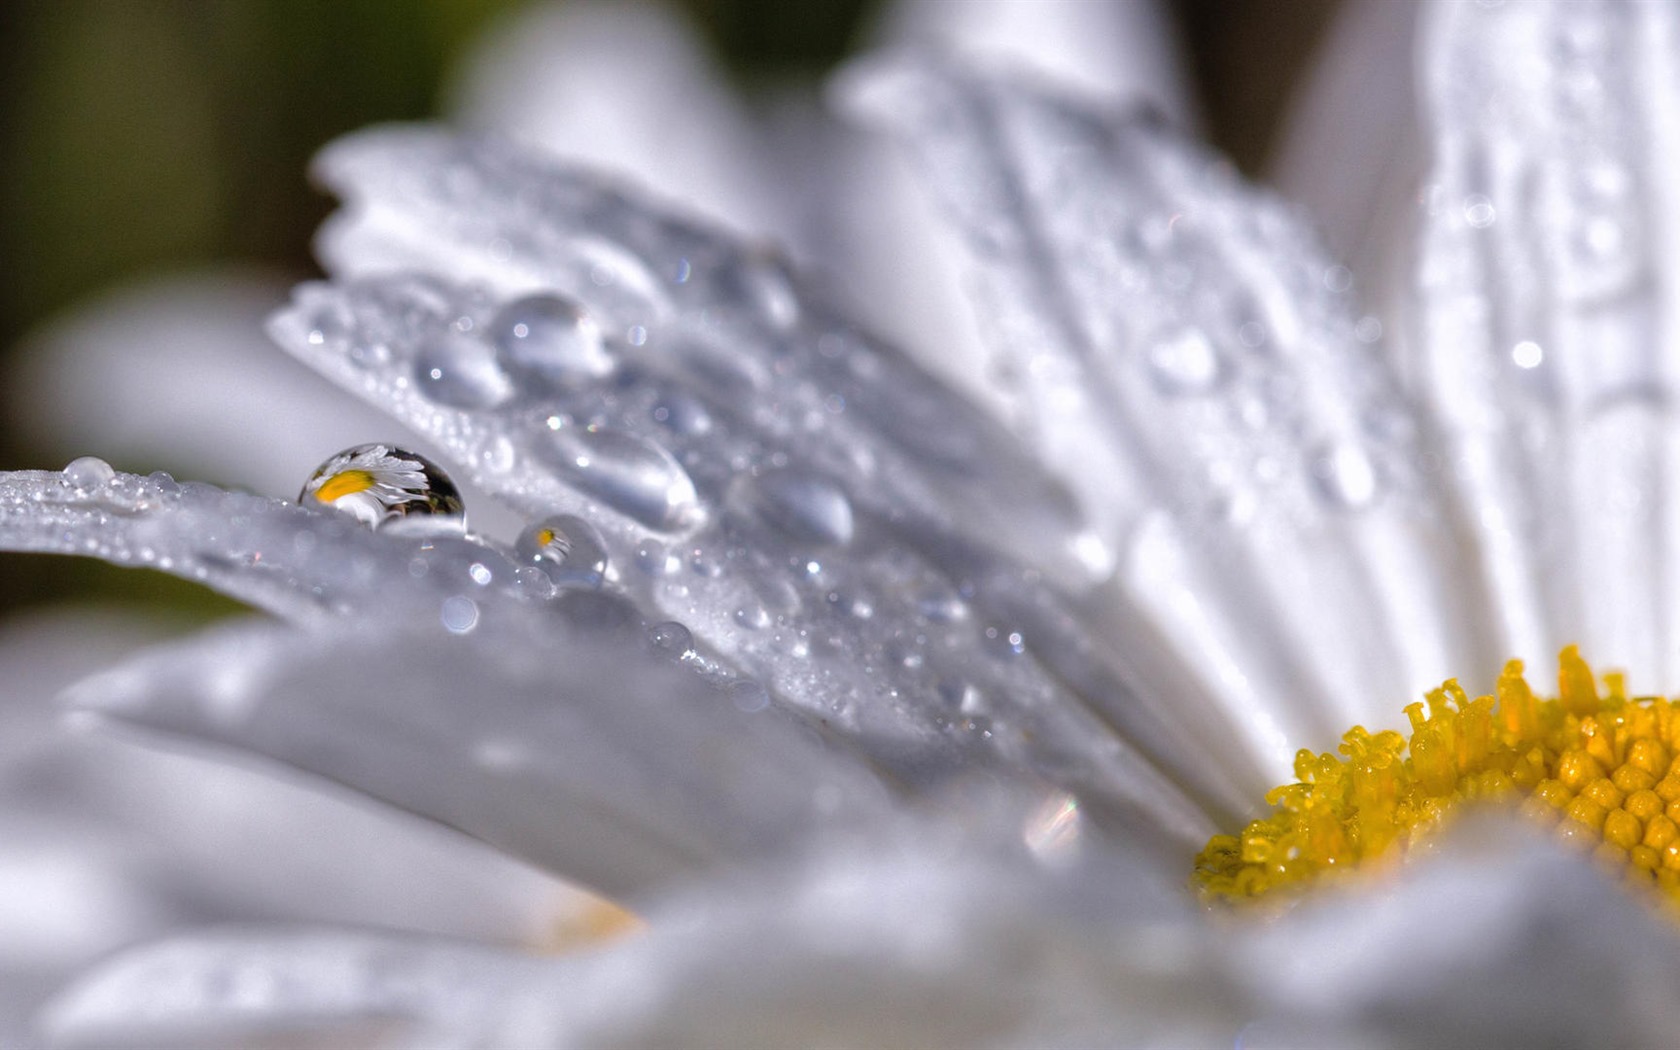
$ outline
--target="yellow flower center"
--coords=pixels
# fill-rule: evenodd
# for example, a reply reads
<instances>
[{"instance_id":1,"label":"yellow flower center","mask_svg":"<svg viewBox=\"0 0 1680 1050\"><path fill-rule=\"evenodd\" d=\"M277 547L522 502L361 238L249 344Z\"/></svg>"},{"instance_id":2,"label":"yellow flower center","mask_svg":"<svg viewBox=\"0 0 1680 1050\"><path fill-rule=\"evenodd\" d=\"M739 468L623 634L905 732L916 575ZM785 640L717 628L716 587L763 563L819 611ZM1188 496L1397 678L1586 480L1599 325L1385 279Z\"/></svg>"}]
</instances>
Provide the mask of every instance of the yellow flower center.
<instances>
[{"instance_id":1,"label":"yellow flower center","mask_svg":"<svg viewBox=\"0 0 1680 1050\"><path fill-rule=\"evenodd\" d=\"M1266 795L1273 812L1249 824L1239 836L1216 835L1198 856L1192 882L1206 901L1246 901L1347 872L1392 864L1468 805L1505 799L1537 819L1554 824L1560 839L1593 852L1637 885L1657 890L1671 905L1680 902L1680 703L1659 697L1627 697L1622 674L1605 674L1603 696L1590 668L1572 645L1561 652L1558 699L1536 698L1518 660L1507 663L1493 695L1470 699L1454 679L1407 708L1411 734L1351 728L1334 754L1301 750L1294 765L1299 782L1278 787Z\"/></svg>"}]
</instances>

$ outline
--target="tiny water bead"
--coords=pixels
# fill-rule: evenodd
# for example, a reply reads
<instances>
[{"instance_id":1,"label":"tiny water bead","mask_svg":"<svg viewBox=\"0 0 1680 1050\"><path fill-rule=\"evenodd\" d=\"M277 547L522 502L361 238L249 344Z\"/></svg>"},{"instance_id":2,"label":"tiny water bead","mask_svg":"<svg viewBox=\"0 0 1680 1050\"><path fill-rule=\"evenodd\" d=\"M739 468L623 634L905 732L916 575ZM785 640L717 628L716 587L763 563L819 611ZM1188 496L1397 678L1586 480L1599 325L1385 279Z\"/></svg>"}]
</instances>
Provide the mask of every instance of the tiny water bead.
<instances>
[{"instance_id":1,"label":"tiny water bead","mask_svg":"<svg viewBox=\"0 0 1680 1050\"><path fill-rule=\"evenodd\" d=\"M599 532L585 520L572 515L556 515L524 529L516 540L515 553L521 563L535 566L547 574L555 586L579 586L597 588L604 582L608 566L605 544Z\"/></svg>"},{"instance_id":2,"label":"tiny water bead","mask_svg":"<svg viewBox=\"0 0 1680 1050\"><path fill-rule=\"evenodd\" d=\"M465 509L458 491L444 470L424 457L392 445L375 443L355 446L330 457L314 471L297 499L301 505L327 507L346 513L374 529L417 535L460 535L466 531Z\"/></svg>"},{"instance_id":3,"label":"tiny water bead","mask_svg":"<svg viewBox=\"0 0 1680 1050\"><path fill-rule=\"evenodd\" d=\"M1606 674L1600 683L1573 645L1560 654L1558 699L1537 698L1525 678L1520 660L1506 664L1493 695L1471 699L1454 679L1406 708L1411 735L1354 727L1345 734L1336 754L1300 751L1295 762L1296 783L1279 786L1266 795L1273 811L1235 835L1215 835L1197 858L1192 882L1205 901L1273 900L1322 880L1394 864L1471 804L1503 803L1554 827L1559 840L1592 854L1635 886L1680 909L1680 700L1628 696L1622 674Z\"/></svg>"}]
</instances>

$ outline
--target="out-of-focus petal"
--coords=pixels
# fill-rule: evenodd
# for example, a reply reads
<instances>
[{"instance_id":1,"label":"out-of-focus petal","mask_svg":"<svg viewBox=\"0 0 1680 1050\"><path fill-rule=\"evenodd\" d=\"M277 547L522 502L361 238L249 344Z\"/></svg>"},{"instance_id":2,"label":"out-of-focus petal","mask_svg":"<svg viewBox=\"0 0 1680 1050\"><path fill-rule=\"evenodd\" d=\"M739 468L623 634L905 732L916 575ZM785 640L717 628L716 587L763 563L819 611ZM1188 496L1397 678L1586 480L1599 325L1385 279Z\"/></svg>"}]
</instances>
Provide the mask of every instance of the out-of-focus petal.
<instances>
[{"instance_id":1,"label":"out-of-focus petal","mask_svg":"<svg viewBox=\"0 0 1680 1050\"><path fill-rule=\"evenodd\" d=\"M886 9L874 36L879 47L940 47L964 62L985 66L1005 65L1035 71L1089 95L1148 104L1173 121L1189 121L1193 108L1170 18L1156 0L1096 4L1086 0L901 0Z\"/></svg>"},{"instance_id":2,"label":"out-of-focus petal","mask_svg":"<svg viewBox=\"0 0 1680 1050\"><path fill-rule=\"evenodd\" d=\"M1046 869L1022 853L955 843L948 827L922 830L919 842L868 842L758 880L749 892L723 897L696 892L653 913L651 928L638 939L592 957L579 957L547 983L533 986L486 1018L480 1045L633 1047L678 1044L761 1047L793 1045L970 1046L1204 1046L1230 1043L1253 1009L1221 974L1214 942L1191 919L1185 903L1146 869L1110 854L1088 867Z\"/></svg>"},{"instance_id":3,"label":"out-of-focus petal","mask_svg":"<svg viewBox=\"0 0 1680 1050\"><path fill-rule=\"evenodd\" d=\"M1680 275L1674 250L1680 200L1672 174L1680 148L1679 10L1665 3L1592 5L1515 3L1434 5L1424 56L1434 166L1414 311L1427 388L1448 441L1450 476L1464 493L1468 529L1480 543L1484 571L1498 597L1495 623L1504 649L1542 665L1562 645L1578 641L1595 661L1627 669L1635 690L1670 688L1680 675L1680 547L1680 498L1676 498L1680 434L1674 421Z\"/></svg>"},{"instance_id":4,"label":"out-of-focus petal","mask_svg":"<svg viewBox=\"0 0 1680 1050\"><path fill-rule=\"evenodd\" d=\"M63 686L165 631L158 617L76 609L7 622L0 630L0 675L7 684L0 705L0 1045L26 1045L23 1022L68 976L115 949L184 925L233 920L294 918L305 921L343 921L510 944L534 943L550 933L550 924L581 905L582 894L457 834L346 798L203 758L139 748L106 737L61 732L53 699Z\"/></svg>"},{"instance_id":5,"label":"out-of-focus petal","mask_svg":"<svg viewBox=\"0 0 1680 1050\"><path fill-rule=\"evenodd\" d=\"M463 127L505 134L569 160L635 176L661 195L759 237L787 233L788 196L771 175L774 159L704 48L698 33L672 6L643 2L575 3L536 4L503 18L484 35L458 71L452 108Z\"/></svg>"},{"instance_id":6,"label":"out-of-focus petal","mask_svg":"<svg viewBox=\"0 0 1680 1050\"><path fill-rule=\"evenodd\" d=\"M1415 258L1414 232L1420 207L1418 193L1429 162L1422 130L1417 81L1417 36L1426 5L1375 0L1353 0L1337 13L1289 112L1269 175L1282 195L1305 206L1331 255L1359 276L1364 304L1386 325L1390 352L1405 351L1403 313L1410 267ZM1397 362L1410 381L1409 358Z\"/></svg>"},{"instance_id":7,"label":"out-of-focus petal","mask_svg":"<svg viewBox=\"0 0 1680 1050\"><path fill-rule=\"evenodd\" d=\"M330 635L285 631L266 624L226 629L150 654L78 685L73 703L90 714L245 748L434 819L619 898L635 898L655 887L783 848L823 823L855 821L885 805L886 792L858 763L798 720L764 704L742 705L740 691L714 686L643 640L635 621L613 623L614 607L592 591L547 617L481 622L468 633L347 626Z\"/></svg>"},{"instance_id":8,"label":"out-of-focus petal","mask_svg":"<svg viewBox=\"0 0 1680 1050\"><path fill-rule=\"evenodd\" d=\"M1232 955L1245 981L1272 1009L1338 1022L1396 1045L1654 1046L1669 1043L1680 1017L1673 989L1680 980L1680 937L1643 902L1614 885L1583 856L1571 855L1530 827L1487 820L1464 825L1385 884L1311 899L1279 922L1238 933Z\"/></svg>"},{"instance_id":9,"label":"out-of-focus petal","mask_svg":"<svg viewBox=\"0 0 1680 1050\"><path fill-rule=\"evenodd\" d=\"M439 1028L458 1027L461 1018L478 1016L519 977L539 964L516 955L463 944L350 931L295 929L281 931L232 929L184 935L122 953L83 976L56 998L40 1019L40 1029L54 1048L261 1045L320 1047L443 1045L421 1035Z\"/></svg>"}]
</instances>

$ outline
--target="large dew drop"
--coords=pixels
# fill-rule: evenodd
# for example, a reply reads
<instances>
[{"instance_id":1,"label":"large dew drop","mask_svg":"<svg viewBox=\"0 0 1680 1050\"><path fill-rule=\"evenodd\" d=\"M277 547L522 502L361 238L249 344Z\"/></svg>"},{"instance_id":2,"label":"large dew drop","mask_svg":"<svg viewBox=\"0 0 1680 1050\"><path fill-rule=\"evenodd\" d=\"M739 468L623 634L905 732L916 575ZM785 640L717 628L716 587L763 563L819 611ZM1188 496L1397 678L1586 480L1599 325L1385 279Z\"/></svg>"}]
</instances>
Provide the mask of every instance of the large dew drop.
<instances>
[{"instance_id":1,"label":"large dew drop","mask_svg":"<svg viewBox=\"0 0 1680 1050\"><path fill-rule=\"evenodd\" d=\"M509 400L515 392L513 384L489 347L464 333L451 331L431 339L419 349L414 362L414 376L418 389L432 401L458 408L477 410L493 408Z\"/></svg>"},{"instance_id":2,"label":"large dew drop","mask_svg":"<svg viewBox=\"0 0 1680 1050\"><path fill-rule=\"evenodd\" d=\"M851 540L855 526L852 506L845 493L833 482L825 478L788 470L778 470L765 473L756 481L758 503L765 518L797 541L829 545L844 545Z\"/></svg>"},{"instance_id":3,"label":"large dew drop","mask_svg":"<svg viewBox=\"0 0 1680 1050\"><path fill-rule=\"evenodd\" d=\"M440 467L418 454L385 443L354 446L329 458L316 469L301 491L297 501L304 506L328 507L346 513L374 529L417 535L459 535L466 531L465 507L454 484Z\"/></svg>"},{"instance_id":4,"label":"large dew drop","mask_svg":"<svg viewBox=\"0 0 1680 1050\"><path fill-rule=\"evenodd\" d=\"M697 523L701 515L699 499L691 478L670 453L661 446L638 435L609 427L579 426L555 416L548 421L551 432L549 448L555 468L568 482L651 529L674 532Z\"/></svg>"},{"instance_id":5,"label":"large dew drop","mask_svg":"<svg viewBox=\"0 0 1680 1050\"><path fill-rule=\"evenodd\" d=\"M508 372L539 384L565 388L609 374L615 365L606 349L600 327L581 305L555 295L534 295L512 301L502 308L489 328L501 364Z\"/></svg>"},{"instance_id":6,"label":"large dew drop","mask_svg":"<svg viewBox=\"0 0 1680 1050\"><path fill-rule=\"evenodd\" d=\"M599 588L604 581L608 565L608 558L604 543L598 531L586 521L573 515L558 515L526 528L517 539L515 549L518 560L523 564L533 565L545 572L557 587L572 586Z\"/></svg>"},{"instance_id":7,"label":"large dew drop","mask_svg":"<svg viewBox=\"0 0 1680 1050\"><path fill-rule=\"evenodd\" d=\"M110 483L115 478L115 471L105 460L92 456L83 456L72 461L64 470L64 475L67 482L76 488L82 490L93 490Z\"/></svg>"}]
</instances>

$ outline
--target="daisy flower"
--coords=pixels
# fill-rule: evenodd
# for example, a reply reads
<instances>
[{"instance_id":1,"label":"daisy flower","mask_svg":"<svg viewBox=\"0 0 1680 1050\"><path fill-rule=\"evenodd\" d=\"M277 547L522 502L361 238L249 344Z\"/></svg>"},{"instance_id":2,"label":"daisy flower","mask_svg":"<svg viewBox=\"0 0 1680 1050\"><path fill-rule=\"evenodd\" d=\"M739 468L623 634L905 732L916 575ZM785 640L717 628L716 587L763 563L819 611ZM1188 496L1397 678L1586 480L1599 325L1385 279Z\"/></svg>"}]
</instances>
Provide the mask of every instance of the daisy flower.
<instances>
[{"instance_id":1,"label":"daisy flower","mask_svg":"<svg viewBox=\"0 0 1680 1050\"><path fill-rule=\"evenodd\" d=\"M562 958L339 927L194 932L116 956L63 993L41 1019L45 1036L66 1043L320 1039L401 1045L1166 1044L1659 1043L1674 1029L1680 942L1654 909L1668 860L1658 839L1677 740L1669 704L1640 696L1673 676L1666 489L1667 194L1655 176L1672 140L1674 15L1664 5L1442 4L1424 47L1434 157L1405 332L1386 331L1290 211L1148 116L1113 112L1071 91L932 53L871 61L843 78L844 103L907 141L973 254L982 327L997 339L1000 423L869 332L784 260L620 184L496 140L425 128L377 128L328 147L315 174L345 202L318 242L331 280L302 287L269 328L286 350L432 439L458 471L533 523L511 548L459 528L444 473L387 444L330 459L300 504L112 471L96 459L0 479L0 543L175 571L279 616L148 651L71 692L78 717L242 748L440 822L595 889L645 917L644 933ZM1322 884L1260 909L1204 904L1187 885L1199 849L1203 889L1240 898L1282 882ZM1558 701L1543 701L1504 657L1543 667L1563 650ZM1432 689L1407 741L1392 731L1407 697ZM1525 793L1538 821L1468 802ZM1569 643L1627 672L1596 681ZM411 509L392 528L379 486Z\"/></svg>"}]
</instances>

